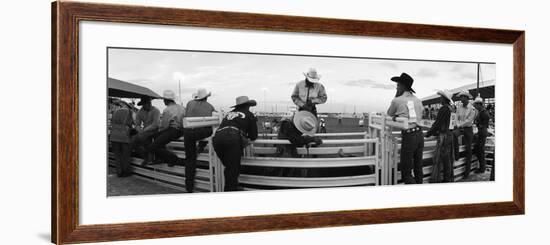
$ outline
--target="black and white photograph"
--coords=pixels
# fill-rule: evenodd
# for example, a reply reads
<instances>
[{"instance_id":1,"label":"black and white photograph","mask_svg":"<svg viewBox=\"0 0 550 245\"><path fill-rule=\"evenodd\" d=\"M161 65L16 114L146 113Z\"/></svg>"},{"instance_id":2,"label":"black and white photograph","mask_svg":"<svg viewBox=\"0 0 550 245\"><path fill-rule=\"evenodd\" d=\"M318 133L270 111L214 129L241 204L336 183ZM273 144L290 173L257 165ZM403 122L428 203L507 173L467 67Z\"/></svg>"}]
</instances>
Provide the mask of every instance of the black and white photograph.
<instances>
[{"instance_id":1,"label":"black and white photograph","mask_svg":"<svg viewBox=\"0 0 550 245\"><path fill-rule=\"evenodd\" d=\"M208 50L178 50L118 47L108 47L106 51L107 67L107 140L107 196L243 191L258 191L312 188L363 187L411 184L460 184L466 182L490 182L495 180L495 109L496 63L483 60L432 60L377 57L351 57L290 54L229 52Z\"/></svg>"}]
</instances>

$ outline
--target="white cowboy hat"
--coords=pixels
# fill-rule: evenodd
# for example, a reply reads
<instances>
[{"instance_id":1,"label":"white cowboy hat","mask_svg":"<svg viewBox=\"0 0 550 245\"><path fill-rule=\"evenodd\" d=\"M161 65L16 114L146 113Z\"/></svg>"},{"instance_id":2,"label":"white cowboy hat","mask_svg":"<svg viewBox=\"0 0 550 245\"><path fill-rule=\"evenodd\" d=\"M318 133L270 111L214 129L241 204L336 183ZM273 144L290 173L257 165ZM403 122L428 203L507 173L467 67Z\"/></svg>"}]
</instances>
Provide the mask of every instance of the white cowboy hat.
<instances>
[{"instance_id":1,"label":"white cowboy hat","mask_svg":"<svg viewBox=\"0 0 550 245\"><path fill-rule=\"evenodd\" d=\"M447 99L451 102L452 102L452 93L446 90L441 90L437 91L437 94Z\"/></svg>"},{"instance_id":2,"label":"white cowboy hat","mask_svg":"<svg viewBox=\"0 0 550 245\"><path fill-rule=\"evenodd\" d=\"M306 78L308 78L309 81L314 82L318 82L320 80L321 76L320 76L315 68L310 68L307 73L303 73Z\"/></svg>"},{"instance_id":3,"label":"white cowboy hat","mask_svg":"<svg viewBox=\"0 0 550 245\"><path fill-rule=\"evenodd\" d=\"M318 124L317 119L311 112L307 111L299 111L294 114L293 121L294 124L297 129L304 134L307 135L313 136L317 130L317 126Z\"/></svg>"},{"instance_id":4,"label":"white cowboy hat","mask_svg":"<svg viewBox=\"0 0 550 245\"><path fill-rule=\"evenodd\" d=\"M211 96L211 92L206 92L208 91L204 88L199 88L196 93L192 94L194 95L193 98L195 100L201 100L207 97Z\"/></svg>"},{"instance_id":5,"label":"white cowboy hat","mask_svg":"<svg viewBox=\"0 0 550 245\"><path fill-rule=\"evenodd\" d=\"M465 96L471 99L472 97L472 96L468 91L464 90L462 91L459 93L458 93L457 97L464 96Z\"/></svg>"},{"instance_id":6,"label":"white cowboy hat","mask_svg":"<svg viewBox=\"0 0 550 245\"><path fill-rule=\"evenodd\" d=\"M233 106L231 107L236 107L240 105L249 104L251 106L256 106L257 104L258 103L254 100L251 100L247 97L249 96L240 96L236 98L236 104Z\"/></svg>"},{"instance_id":7,"label":"white cowboy hat","mask_svg":"<svg viewBox=\"0 0 550 245\"><path fill-rule=\"evenodd\" d=\"M175 93L174 91L170 90L165 90L163 93L163 98L167 100L170 100L175 101L176 98Z\"/></svg>"},{"instance_id":8,"label":"white cowboy hat","mask_svg":"<svg viewBox=\"0 0 550 245\"><path fill-rule=\"evenodd\" d=\"M478 96L478 97L475 98L474 103L478 103L483 104L483 99L482 98Z\"/></svg>"}]
</instances>

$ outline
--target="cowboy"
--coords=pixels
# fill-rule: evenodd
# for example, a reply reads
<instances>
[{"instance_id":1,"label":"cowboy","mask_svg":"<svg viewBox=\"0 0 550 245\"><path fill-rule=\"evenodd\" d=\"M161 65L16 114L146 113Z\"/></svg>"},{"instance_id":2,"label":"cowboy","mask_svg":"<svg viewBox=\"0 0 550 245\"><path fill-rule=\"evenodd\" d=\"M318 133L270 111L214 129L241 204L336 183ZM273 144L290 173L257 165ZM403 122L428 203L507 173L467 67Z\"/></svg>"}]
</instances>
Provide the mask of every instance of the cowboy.
<instances>
[{"instance_id":1,"label":"cowboy","mask_svg":"<svg viewBox=\"0 0 550 245\"><path fill-rule=\"evenodd\" d=\"M182 106L175 103L175 93L170 90L165 90L163 93L164 103L167 107L163 111L160 122L159 131L154 137L154 142L145 147L145 152L149 154L146 159L145 158L141 165L146 165L151 163L152 159L151 153L155 153L156 156L167 162L168 166L182 165L180 159L173 153L167 150L165 146L171 141L179 139L183 134L183 123L182 119L185 114L185 108Z\"/></svg>"},{"instance_id":2,"label":"cowboy","mask_svg":"<svg viewBox=\"0 0 550 245\"><path fill-rule=\"evenodd\" d=\"M474 149L480 165L476 173L484 173L486 169L485 152L485 145L488 134L488 129L490 117L489 113L486 109L483 104L483 100L481 97L477 97L474 101L473 105L478 112L475 121L478 131Z\"/></svg>"},{"instance_id":3,"label":"cowboy","mask_svg":"<svg viewBox=\"0 0 550 245\"><path fill-rule=\"evenodd\" d=\"M327 133L326 127L326 123L324 118L321 118L319 124L319 133Z\"/></svg>"},{"instance_id":4,"label":"cowboy","mask_svg":"<svg viewBox=\"0 0 550 245\"><path fill-rule=\"evenodd\" d=\"M151 97L146 96L141 98L137 105L141 107L136 116L135 122L137 134L132 140L131 144L131 148L134 149L139 148L144 145L150 144L154 135L158 132L160 121L160 111L156 107L152 106ZM139 152L143 152L143 148L142 150L138 150Z\"/></svg>"},{"instance_id":5,"label":"cowboy","mask_svg":"<svg viewBox=\"0 0 550 245\"><path fill-rule=\"evenodd\" d=\"M317 130L317 118L311 113L307 111L299 111L294 114L291 118L284 118L281 122L280 130L277 137L279 139L286 139L290 141L291 145L285 145L286 149L282 152L278 152L279 155L284 154L285 150L289 150L291 157L298 157L297 152L297 147L307 146L308 148L311 143L314 147L322 144L322 140L318 137L314 137L314 135Z\"/></svg>"},{"instance_id":6,"label":"cowboy","mask_svg":"<svg viewBox=\"0 0 550 245\"><path fill-rule=\"evenodd\" d=\"M463 176L465 180L469 175L471 167L472 150L473 132L473 128L472 128L476 114L476 109L468 102L472 97L468 91L461 91L458 96L462 104L458 106L456 110L457 116L457 124L455 130L453 131L454 137L454 148L455 160L458 160L459 156L459 151L458 136L463 135L462 141L465 146L465 170Z\"/></svg>"},{"instance_id":7,"label":"cowboy","mask_svg":"<svg viewBox=\"0 0 550 245\"><path fill-rule=\"evenodd\" d=\"M291 98L294 103L298 108L299 111L308 111L312 113L317 117L317 113L316 104L324 104L327 100L327 95L324 86L319 82L320 76L315 68L310 68L307 73L304 73L305 79L298 82L295 87L291 96Z\"/></svg>"},{"instance_id":8,"label":"cowboy","mask_svg":"<svg viewBox=\"0 0 550 245\"><path fill-rule=\"evenodd\" d=\"M184 139L185 161L186 159L185 167L186 183L185 185L187 192L193 192L194 186L194 182L196 171L196 165L197 155L200 151L197 150L197 142L199 142L199 149L203 149L207 143L206 141L199 141L212 135L212 127L208 126L209 127L189 128L183 128ZM214 107L206 100L212 94L205 89L200 87L194 95L193 100L189 101L186 106L185 117L210 117L215 110Z\"/></svg>"},{"instance_id":9,"label":"cowboy","mask_svg":"<svg viewBox=\"0 0 550 245\"><path fill-rule=\"evenodd\" d=\"M425 137L436 136L437 138L436 146L434 154L433 169L430 181L434 183L440 182L440 175L441 167L443 167L443 182L453 182L454 180L453 176L452 151L453 135L451 131L451 116L452 110L451 105L452 97L452 93L447 91L441 91L441 90L436 93L441 96L441 108L438 112L435 120Z\"/></svg>"},{"instance_id":10,"label":"cowboy","mask_svg":"<svg viewBox=\"0 0 550 245\"><path fill-rule=\"evenodd\" d=\"M213 138L213 146L217 155L225 167L224 171L225 183L224 191L235 191L239 190L238 179L240 173L241 161L241 156L244 148L252 141L256 140L258 135L257 120L253 113L249 110L251 106L257 106L256 100L251 100L246 96L240 96L236 98L236 103L233 107L234 109L225 115L220 125Z\"/></svg>"},{"instance_id":11,"label":"cowboy","mask_svg":"<svg viewBox=\"0 0 550 245\"><path fill-rule=\"evenodd\" d=\"M423 174L422 165L424 142L422 130L418 123L422 112L422 102L414 94L415 92L412 88L413 78L403 72L400 76L392 77L391 80L397 83L395 97L392 101L387 113L394 120L398 117L402 117L407 118L409 123L408 128L401 131L402 139L402 144L400 158L400 169L402 174L402 178L405 184L421 184L423 181ZM411 171L414 167L414 177L413 179Z\"/></svg>"},{"instance_id":12,"label":"cowboy","mask_svg":"<svg viewBox=\"0 0 550 245\"><path fill-rule=\"evenodd\" d=\"M131 149L130 147L131 137L131 133L133 124L132 111L129 105L121 101L121 108L118 108L113 114L111 120L111 129L109 139L111 142L113 152L117 163L116 167L117 177L126 177L131 175L130 166Z\"/></svg>"}]
</instances>

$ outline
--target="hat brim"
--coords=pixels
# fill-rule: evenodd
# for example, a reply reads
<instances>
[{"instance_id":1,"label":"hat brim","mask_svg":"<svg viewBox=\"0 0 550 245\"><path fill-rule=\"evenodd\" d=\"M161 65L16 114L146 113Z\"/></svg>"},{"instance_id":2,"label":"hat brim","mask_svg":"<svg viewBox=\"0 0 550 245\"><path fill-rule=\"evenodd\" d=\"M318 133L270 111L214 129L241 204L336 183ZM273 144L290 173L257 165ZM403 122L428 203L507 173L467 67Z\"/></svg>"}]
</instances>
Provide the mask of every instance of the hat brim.
<instances>
[{"instance_id":1,"label":"hat brim","mask_svg":"<svg viewBox=\"0 0 550 245\"><path fill-rule=\"evenodd\" d=\"M248 101L238 104L237 104L233 106L231 106L231 108L235 108L235 107L243 105L256 106L257 104L258 103L254 100L248 100Z\"/></svg>"},{"instance_id":2,"label":"hat brim","mask_svg":"<svg viewBox=\"0 0 550 245\"><path fill-rule=\"evenodd\" d=\"M195 96L194 95L194 100L202 100L203 99L211 96L211 92L210 92L205 95L201 97Z\"/></svg>"},{"instance_id":3,"label":"hat brim","mask_svg":"<svg viewBox=\"0 0 550 245\"><path fill-rule=\"evenodd\" d=\"M402 84L406 86L404 83L402 83L401 77L392 77L390 80L395 82L398 83ZM408 86L407 87L411 92L416 93L414 89L412 87Z\"/></svg>"},{"instance_id":4,"label":"hat brim","mask_svg":"<svg viewBox=\"0 0 550 245\"><path fill-rule=\"evenodd\" d=\"M306 78L312 82L318 82L321 78L321 76L319 76L316 78L310 77L305 73L303 73Z\"/></svg>"},{"instance_id":5,"label":"hat brim","mask_svg":"<svg viewBox=\"0 0 550 245\"><path fill-rule=\"evenodd\" d=\"M452 95L450 95L450 97L445 93L441 91L438 91L437 94L449 100L450 101L452 101Z\"/></svg>"},{"instance_id":6,"label":"hat brim","mask_svg":"<svg viewBox=\"0 0 550 245\"><path fill-rule=\"evenodd\" d=\"M293 117L293 123L297 129L301 132L306 135L313 136L317 131L318 123L317 119L311 112L307 111L299 111L295 113ZM307 130L300 125L299 122L301 119L301 118L309 117L313 119L315 121L315 125L312 130Z\"/></svg>"}]
</instances>

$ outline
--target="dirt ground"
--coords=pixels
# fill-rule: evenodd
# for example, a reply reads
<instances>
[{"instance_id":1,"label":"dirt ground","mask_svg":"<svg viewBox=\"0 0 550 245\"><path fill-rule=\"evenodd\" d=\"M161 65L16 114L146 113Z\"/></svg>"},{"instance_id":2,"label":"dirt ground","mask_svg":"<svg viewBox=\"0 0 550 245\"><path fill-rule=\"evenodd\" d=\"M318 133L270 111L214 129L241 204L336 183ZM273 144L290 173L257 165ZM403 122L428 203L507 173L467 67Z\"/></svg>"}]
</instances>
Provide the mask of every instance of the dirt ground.
<instances>
[{"instance_id":1,"label":"dirt ground","mask_svg":"<svg viewBox=\"0 0 550 245\"><path fill-rule=\"evenodd\" d=\"M109 168L108 179L107 192L107 196L117 196L140 195L167 194L181 193L185 193L185 191L172 188L169 187L134 175L132 176L121 178L117 176L113 168Z\"/></svg>"}]
</instances>

